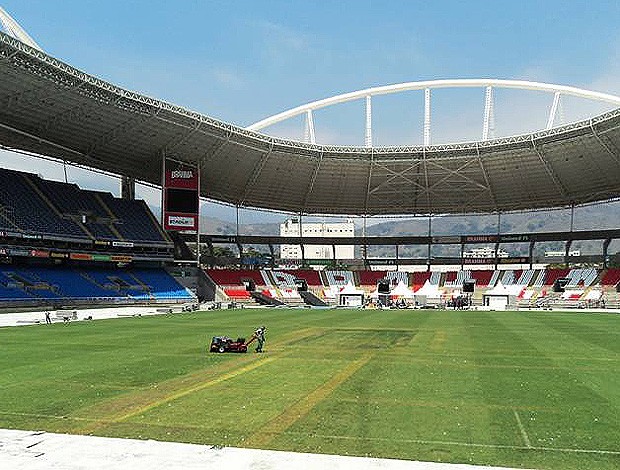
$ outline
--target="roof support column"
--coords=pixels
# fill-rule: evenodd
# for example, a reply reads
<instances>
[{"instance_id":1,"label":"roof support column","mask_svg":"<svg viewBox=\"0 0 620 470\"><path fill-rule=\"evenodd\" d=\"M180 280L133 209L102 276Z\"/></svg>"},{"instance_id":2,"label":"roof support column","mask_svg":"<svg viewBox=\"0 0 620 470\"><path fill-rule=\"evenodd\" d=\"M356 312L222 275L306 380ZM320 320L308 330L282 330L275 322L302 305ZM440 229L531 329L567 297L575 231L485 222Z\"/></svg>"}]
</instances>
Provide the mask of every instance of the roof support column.
<instances>
[{"instance_id":1,"label":"roof support column","mask_svg":"<svg viewBox=\"0 0 620 470\"><path fill-rule=\"evenodd\" d=\"M559 103L561 93L559 92L555 92L553 101L548 118L546 129L551 129L553 126Z\"/></svg>"},{"instance_id":2,"label":"roof support column","mask_svg":"<svg viewBox=\"0 0 620 470\"><path fill-rule=\"evenodd\" d=\"M239 231L239 205L237 205L235 206L236 210L236 237L238 238L240 234Z\"/></svg>"},{"instance_id":3,"label":"roof support column","mask_svg":"<svg viewBox=\"0 0 620 470\"><path fill-rule=\"evenodd\" d=\"M121 198L127 200L135 200L135 178L127 176L121 176L120 187ZM66 163L65 165L65 179L66 177Z\"/></svg>"},{"instance_id":4,"label":"roof support column","mask_svg":"<svg viewBox=\"0 0 620 470\"><path fill-rule=\"evenodd\" d=\"M302 218L302 214L300 211L299 216L299 225L298 223L299 229L300 245L302 266L303 268L306 264L305 259L305 251L303 241L303 235Z\"/></svg>"},{"instance_id":5,"label":"roof support column","mask_svg":"<svg viewBox=\"0 0 620 470\"><path fill-rule=\"evenodd\" d=\"M490 139L494 137L494 113L493 106L494 108L493 87L491 86L487 86L485 92L485 104L483 125L482 140L485 141Z\"/></svg>"},{"instance_id":6,"label":"roof support column","mask_svg":"<svg viewBox=\"0 0 620 470\"><path fill-rule=\"evenodd\" d=\"M316 144L315 134L315 130L313 118L313 113L311 109L306 110L306 118L304 134L304 141L307 143Z\"/></svg>"},{"instance_id":7,"label":"roof support column","mask_svg":"<svg viewBox=\"0 0 620 470\"><path fill-rule=\"evenodd\" d=\"M363 216L362 235L363 240L362 251L362 257L364 261L364 265L366 266L367 264L367 257L368 247L366 238L367 228L367 216L365 215Z\"/></svg>"},{"instance_id":8,"label":"roof support column","mask_svg":"<svg viewBox=\"0 0 620 470\"><path fill-rule=\"evenodd\" d=\"M372 114L371 95L366 95L366 116L365 139L365 147L372 147L373 143L372 134Z\"/></svg>"},{"instance_id":9,"label":"roof support column","mask_svg":"<svg viewBox=\"0 0 620 470\"><path fill-rule=\"evenodd\" d=\"M162 158L161 165L161 200L160 221L163 227L165 227L164 212L165 214L165 181L166 159L166 155L165 150L161 150L161 160Z\"/></svg>"},{"instance_id":10,"label":"roof support column","mask_svg":"<svg viewBox=\"0 0 620 470\"><path fill-rule=\"evenodd\" d=\"M612 240L611 238L608 238L604 240L602 248L603 248L603 253L602 251L603 259L603 269L607 269L608 267L608 248Z\"/></svg>"},{"instance_id":11,"label":"roof support column","mask_svg":"<svg viewBox=\"0 0 620 470\"><path fill-rule=\"evenodd\" d=\"M196 167L198 183L197 185L198 189L197 213L196 228L196 246L197 244L196 253L196 260L197 268L200 268L200 242L201 222L200 199L201 177L201 169L200 160L197 158ZM135 183L134 185L134 193L135 191Z\"/></svg>"},{"instance_id":12,"label":"roof support column","mask_svg":"<svg viewBox=\"0 0 620 470\"><path fill-rule=\"evenodd\" d=\"M499 261L498 262L499 256L499 245L500 245L499 241L500 237L499 236L501 232L501 213L502 212L498 211L497 218L497 238L494 249L495 255L494 254L495 260L495 270L497 270Z\"/></svg>"},{"instance_id":13,"label":"roof support column","mask_svg":"<svg viewBox=\"0 0 620 470\"><path fill-rule=\"evenodd\" d=\"M423 145L428 147L431 143L431 89L427 87L424 91L424 115L423 138Z\"/></svg>"},{"instance_id":14,"label":"roof support column","mask_svg":"<svg viewBox=\"0 0 620 470\"><path fill-rule=\"evenodd\" d=\"M428 218L428 250L427 267L427 271L430 272L431 270L431 265L432 243L432 215L433 214L429 213Z\"/></svg>"},{"instance_id":15,"label":"roof support column","mask_svg":"<svg viewBox=\"0 0 620 470\"><path fill-rule=\"evenodd\" d=\"M570 239L566 241L565 246L564 263L566 268L569 268L570 265L569 260L569 254L573 239Z\"/></svg>"},{"instance_id":16,"label":"roof support column","mask_svg":"<svg viewBox=\"0 0 620 470\"><path fill-rule=\"evenodd\" d=\"M399 246L397 243L395 246L396 268L396 271L400 270L399 269Z\"/></svg>"}]
</instances>

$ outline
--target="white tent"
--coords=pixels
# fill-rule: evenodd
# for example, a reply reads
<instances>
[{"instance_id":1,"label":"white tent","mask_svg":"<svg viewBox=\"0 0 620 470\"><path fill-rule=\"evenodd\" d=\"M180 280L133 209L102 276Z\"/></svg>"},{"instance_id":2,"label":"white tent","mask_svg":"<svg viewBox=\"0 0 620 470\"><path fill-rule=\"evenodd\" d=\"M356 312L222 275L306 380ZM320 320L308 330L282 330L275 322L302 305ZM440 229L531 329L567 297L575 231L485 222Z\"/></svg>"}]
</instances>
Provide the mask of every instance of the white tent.
<instances>
[{"instance_id":1,"label":"white tent","mask_svg":"<svg viewBox=\"0 0 620 470\"><path fill-rule=\"evenodd\" d=\"M358 307L362 306L365 294L363 290L357 288L350 282L340 290L339 295L339 305L343 306Z\"/></svg>"},{"instance_id":2,"label":"white tent","mask_svg":"<svg viewBox=\"0 0 620 470\"><path fill-rule=\"evenodd\" d=\"M510 291L509 290L501 281L498 281L495 287L485 292L486 295L510 295Z\"/></svg>"},{"instance_id":3,"label":"white tent","mask_svg":"<svg viewBox=\"0 0 620 470\"><path fill-rule=\"evenodd\" d=\"M423 286L417 291L415 293L416 296L423 296L429 298L440 298L441 294L437 285L432 285L429 280L426 280Z\"/></svg>"},{"instance_id":4,"label":"white tent","mask_svg":"<svg viewBox=\"0 0 620 470\"><path fill-rule=\"evenodd\" d=\"M391 296L402 297L409 299L416 297L412 290L407 287L401 280L397 285L397 286L392 289L390 293Z\"/></svg>"},{"instance_id":5,"label":"white tent","mask_svg":"<svg viewBox=\"0 0 620 470\"><path fill-rule=\"evenodd\" d=\"M516 295L513 290L503 285L501 281L499 281L494 288L487 291L483 294L483 305L496 310L506 310L507 306L516 304ZM520 286L516 286L520 288Z\"/></svg>"}]
</instances>

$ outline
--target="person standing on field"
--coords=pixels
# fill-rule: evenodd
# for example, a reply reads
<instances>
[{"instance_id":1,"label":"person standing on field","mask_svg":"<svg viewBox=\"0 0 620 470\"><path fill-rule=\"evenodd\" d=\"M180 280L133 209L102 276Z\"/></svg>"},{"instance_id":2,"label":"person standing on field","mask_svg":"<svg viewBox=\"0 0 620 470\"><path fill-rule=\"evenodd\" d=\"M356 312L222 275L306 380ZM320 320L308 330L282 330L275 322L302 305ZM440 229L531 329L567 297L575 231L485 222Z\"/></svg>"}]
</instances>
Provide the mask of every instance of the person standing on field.
<instances>
[{"instance_id":1,"label":"person standing on field","mask_svg":"<svg viewBox=\"0 0 620 470\"><path fill-rule=\"evenodd\" d=\"M263 352L263 348L265 341L265 332L266 328L265 326L261 326L255 331L255 335L257 340L257 346L255 351L258 353L262 353Z\"/></svg>"}]
</instances>

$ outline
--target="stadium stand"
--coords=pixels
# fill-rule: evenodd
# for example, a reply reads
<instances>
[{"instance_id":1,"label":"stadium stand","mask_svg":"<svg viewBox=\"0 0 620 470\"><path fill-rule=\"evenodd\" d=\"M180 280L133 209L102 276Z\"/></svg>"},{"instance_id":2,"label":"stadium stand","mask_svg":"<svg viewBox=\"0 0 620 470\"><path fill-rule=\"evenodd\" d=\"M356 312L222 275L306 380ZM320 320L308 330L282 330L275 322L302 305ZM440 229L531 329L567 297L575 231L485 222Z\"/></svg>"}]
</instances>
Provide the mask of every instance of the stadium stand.
<instances>
[{"instance_id":1,"label":"stadium stand","mask_svg":"<svg viewBox=\"0 0 620 470\"><path fill-rule=\"evenodd\" d=\"M0 298L4 301L21 302L37 300L55 303L63 303L76 300L90 302L106 300L116 303L134 303L140 301L191 301L195 299L194 295L182 286L163 269L130 269L82 267L3 266L0 270Z\"/></svg>"},{"instance_id":2,"label":"stadium stand","mask_svg":"<svg viewBox=\"0 0 620 470\"><path fill-rule=\"evenodd\" d=\"M568 269L552 269L550 270L546 270L544 285L552 286L557 279L568 277L567 276L570 270Z\"/></svg>"},{"instance_id":3,"label":"stadium stand","mask_svg":"<svg viewBox=\"0 0 620 470\"><path fill-rule=\"evenodd\" d=\"M345 286L350 283L351 284L355 284L354 278L352 272L348 271L334 270L336 271L328 270L323 272L327 281L326 286Z\"/></svg>"},{"instance_id":4,"label":"stadium stand","mask_svg":"<svg viewBox=\"0 0 620 470\"><path fill-rule=\"evenodd\" d=\"M212 278L220 283L220 287L230 300L250 300L250 296L244 287L242 280L252 277L257 283L257 288L264 295L282 301L289 305L299 305L301 297L306 297L295 288L295 278L307 279L309 292L321 301L333 304L337 302L339 292L348 281L365 291L367 295L374 294L378 281L391 277L390 284L394 286L405 279L415 293L427 282L436 289L439 295L448 296L461 289L464 280L476 280L476 289L472 298L475 303L481 304L483 295L489 289L493 288L500 281L517 298L519 307L533 307L554 305L564 307L579 307L602 303L599 299L616 299L615 287L620 281L620 269L611 269L603 271L592 268L578 268L580 269L470 270L453 271L444 273L436 271L415 272L377 271L362 270L358 271L264 270L216 270ZM566 276L574 285L563 293L555 293L549 288L555 280ZM319 284L321 275L325 284ZM595 285L597 279L601 280Z\"/></svg>"},{"instance_id":5,"label":"stadium stand","mask_svg":"<svg viewBox=\"0 0 620 470\"><path fill-rule=\"evenodd\" d=\"M74 184L43 180L36 175L4 169L0 170L0 229L45 237L54 237L68 239L124 241L143 243L171 243L169 238L161 229L144 201L119 199L107 193L83 190Z\"/></svg>"},{"instance_id":6,"label":"stadium stand","mask_svg":"<svg viewBox=\"0 0 620 470\"><path fill-rule=\"evenodd\" d=\"M236 286L245 288L243 281L246 280L251 280L254 282L256 287L265 286L263 278L260 271L247 269L243 270L219 269L205 269L206 274L216 283L221 286L233 287Z\"/></svg>"},{"instance_id":7,"label":"stadium stand","mask_svg":"<svg viewBox=\"0 0 620 470\"><path fill-rule=\"evenodd\" d=\"M361 287L372 287L372 288L376 287L378 281L383 280L386 276L386 271L368 271L364 270L359 272L359 281Z\"/></svg>"},{"instance_id":8,"label":"stadium stand","mask_svg":"<svg viewBox=\"0 0 620 470\"><path fill-rule=\"evenodd\" d=\"M53 206L45 201L34 192L31 183L26 174L9 170L0 170L0 201L2 216L0 220L0 227L5 230L27 232L33 234L49 234L71 238L88 238L87 234L78 224L71 220L62 218L59 212L54 210Z\"/></svg>"},{"instance_id":9,"label":"stadium stand","mask_svg":"<svg viewBox=\"0 0 620 470\"><path fill-rule=\"evenodd\" d=\"M491 285L491 280L495 272L496 271L484 270L471 270L470 273L470 279L475 279L477 287L485 287Z\"/></svg>"},{"instance_id":10,"label":"stadium stand","mask_svg":"<svg viewBox=\"0 0 620 470\"><path fill-rule=\"evenodd\" d=\"M614 268L608 270L604 275L601 280L601 284L604 286L617 286L620 281L620 269Z\"/></svg>"},{"instance_id":11,"label":"stadium stand","mask_svg":"<svg viewBox=\"0 0 620 470\"><path fill-rule=\"evenodd\" d=\"M409 276L407 272L395 271L387 271L385 277L389 280L391 285L396 285L401 282L407 286L409 286Z\"/></svg>"},{"instance_id":12,"label":"stadium stand","mask_svg":"<svg viewBox=\"0 0 620 470\"><path fill-rule=\"evenodd\" d=\"M426 281L430 279L431 273L429 272L413 272L411 278L412 276L412 281L410 285L413 289L415 291L419 290L424 284Z\"/></svg>"}]
</instances>

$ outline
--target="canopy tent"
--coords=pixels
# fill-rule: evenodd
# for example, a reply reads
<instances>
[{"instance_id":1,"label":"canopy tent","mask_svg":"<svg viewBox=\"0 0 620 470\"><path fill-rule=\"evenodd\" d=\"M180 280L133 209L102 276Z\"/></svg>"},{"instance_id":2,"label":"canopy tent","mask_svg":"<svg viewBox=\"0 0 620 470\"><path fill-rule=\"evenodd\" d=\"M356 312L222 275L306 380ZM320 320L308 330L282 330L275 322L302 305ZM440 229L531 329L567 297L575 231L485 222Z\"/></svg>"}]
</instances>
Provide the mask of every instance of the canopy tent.
<instances>
[{"instance_id":1,"label":"canopy tent","mask_svg":"<svg viewBox=\"0 0 620 470\"><path fill-rule=\"evenodd\" d=\"M391 290L390 295L393 297L402 297L407 299L411 299L415 297L415 296L414 292L410 289L401 281Z\"/></svg>"},{"instance_id":2,"label":"canopy tent","mask_svg":"<svg viewBox=\"0 0 620 470\"><path fill-rule=\"evenodd\" d=\"M362 290L357 288L350 282L340 290L339 295L339 306L359 307L363 305L364 298L365 292Z\"/></svg>"},{"instance_id":3,"label":"canopy tent","mask_svg":"<svg viewBox=\"0 0 620 470\"><path fill-rule=\"evenodd\" d=\"M516 294L513 289L506 286L500 281L498 281L497 285L483 294L483 305L496 310L506 310L507 306L516 304ZM521 286L510 286L512 287L516 287L521 291Z\"/></svg>"},{"instance_id":4,"label":"canopy tent","mask_svg":"<svg viewBox=\"0 0 620 470\"><path fill-rule=\"evenodd\" d=\"M430 280L426 280L423 286L417 291L415 293L416 296L424 296L428 298L441 298L441 293L438 285L430 284Z\"/></svg>"}]
</instances>

